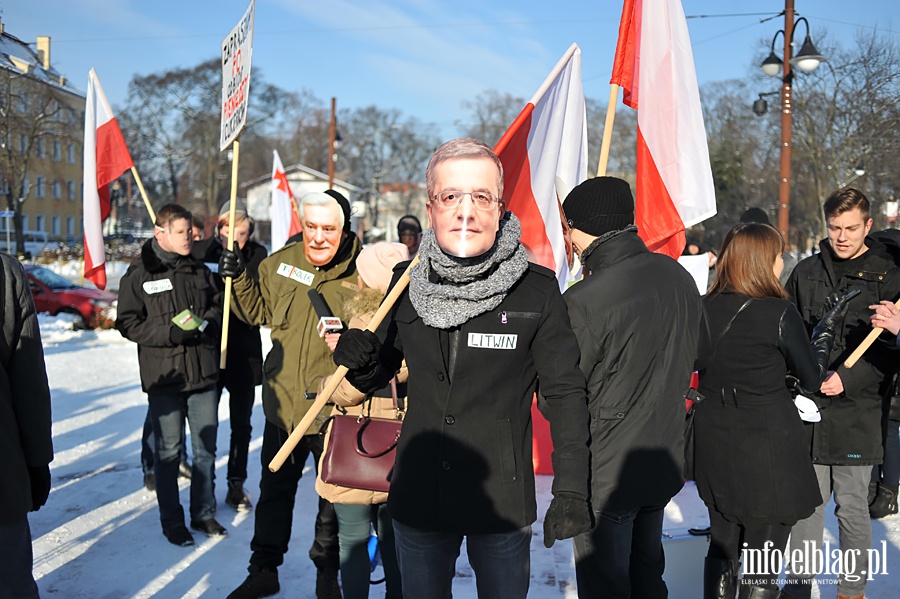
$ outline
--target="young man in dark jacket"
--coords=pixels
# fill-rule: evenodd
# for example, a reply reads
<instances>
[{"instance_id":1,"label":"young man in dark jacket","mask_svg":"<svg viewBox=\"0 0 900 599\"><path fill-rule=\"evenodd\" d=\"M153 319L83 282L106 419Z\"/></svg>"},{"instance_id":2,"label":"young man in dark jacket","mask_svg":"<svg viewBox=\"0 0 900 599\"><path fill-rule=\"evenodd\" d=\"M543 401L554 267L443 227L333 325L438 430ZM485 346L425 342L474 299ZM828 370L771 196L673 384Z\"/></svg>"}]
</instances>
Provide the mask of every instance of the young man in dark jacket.
<instances>
[{"instance_id":1,"label":"young man in dark jacket","mask_svg":"<svg viewBox=\"0 0 900 599\"><path fill-rule=\"evenodd\" d=\"M656 599L668 596L662 576L665 565L661 540L664 507L683 485L684 433L684 398L698 354L708 345L708 334L702 301L692 278L674 259L649 252L634 226L634 202L629 183L611 176L586 180L570 192L563 205L574 248L589 275L566 291L564 297L581 352L580 367L586 378L591 425L591 501L595 522L594 529L574 539L577 585L579 598Z\"/></svg>"},{"instance_id":2,"label":"young man in dark jacket","mask_svg":"<svg viewBox=\"0 0 900 599\"><path fill-rule=\"evenodd\" d=\"M51 401L37 316L25 271L16 259L0 252L0 314L2 321L0 332L0 597L38 598L38 589L32 576L33 558L31 533L27 516L28 512L38 510L47 501L51 482L49 464L53 459L51 427Z\"/></svg>"},{"instance_id":3,"label":"young man in dark jacket","mask_svg":"<svg viewBox=\"0 0 900 599\"><path fill-rule=\"evenodd\" d=\"M262 348L259 326L248 324L239 318L231 318L229 322L226 367L221 371L217 388L217 402L221 397L222 390L227 388L229 393L229 418L231 434L227 474L228 488L224 503L239 511L246 511L252 509L250 497L244 486L247 476L248 453L252 430L251 419L256 387L262 383ZM255 223L240 203L235 214L234 240L238 245L249 276L258 279L258 267L267 254L265 247L251 239L254 232ZM229 219L230 202L226 202L221 209L215 235L211 238L195 242L191 254L212 269L217 271L220 258L228 239L230 227ZM214 277L219 291L224 293L224 280L220 277Z\"/></svg>"},{"instance_id":4,"label":"young man in dark jacket","mask_svg":"<svg viewBox=\"0 0 900 599\"><path fill-rule=\"evenodd\" d=\"M554 496L544 521L545 545L590 529L591 519L588 501L588 418L583 375L578 369L578 349L553 272L528 262L518 219L504 209L502 165L489 146L467 137L445 143L433 155L426 170L428 230L424 233L409 284L376 334L352 329L342 335L335 352L335 361L350 368L347 382L362 392L386 385L405 355L409 371L409 405L397 450L388 504L393 520L404 597L449 597L459 548L465 536L479 596L497 599L525 597L529 583L531 527L536 518L532 447L531 403L540 375L541 409L550 422L553 444Z\"/></svg>"},{"instance_id":5,"label":"young man in dark jacket","mask_svg":"<svg viewBox=\"0 0 900 599\"><path fill-rule=\"evenodd\" d=\"M820 242L820 252L800 262L794 270L786 288L810 332L826 310L826 298L833 293L845 294L854 289L861 289L860 295L850 301L842 329L837 333L830 360L830 370L815 399L821 411L821 422L806 425L812 456L824 503L808 518L797 523L791 531L791 552L819 547L823 541L824 509L832 493L839 508L836 512L840 525L839 543L842 555L857 551L854 571L842 573L838 586L838 598L863 598L869 568L867 551L871 546L871 524L868 511L868 489L873 465L882 462L882 403L879 389L894 357L882 343L876 342L851 369L842 363L870 332L870 306L882 300L896 301L900 290L900 274L884 246L868 235L872 225L869 201L860 190L846 188L833 192L824 204L828 238ZM789 597L809 598L816 564L791 564L792 577L782 591Z\"/></svg>"},{"instance_id":6,"label":"young man in dark jacket","mask_svg":"<svg viewBox=\"0 0 900 599\"><path fill-rule=\"evenodd\" d=\"M214 472L218 418L215 393L218 376L218 350L221 316L213 274L190 256L192 242L191 213L177 204L167 204L158 210L153 238L144 244L139 258L133 262L121 280L116 328L127 338L137 343L142 388L148 395L158 459L154 462L157 496L163 533L171 543L181 546L193 545L193 537L186 527L177 481L180 457L183 452L185 414L190 426L194 457L191 483L190 526L210 536L225 536L227 531L215 520Z\"/></svg>"}]
</instances>

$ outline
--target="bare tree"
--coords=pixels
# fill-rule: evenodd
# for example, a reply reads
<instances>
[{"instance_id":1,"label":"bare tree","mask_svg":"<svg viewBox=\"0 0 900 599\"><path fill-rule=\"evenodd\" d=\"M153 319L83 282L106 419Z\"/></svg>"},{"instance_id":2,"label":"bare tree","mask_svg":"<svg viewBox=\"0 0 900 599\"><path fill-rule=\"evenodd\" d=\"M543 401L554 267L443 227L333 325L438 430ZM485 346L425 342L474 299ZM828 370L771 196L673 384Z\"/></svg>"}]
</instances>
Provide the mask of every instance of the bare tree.
<instances>
[{"instance_id":1,"label":"bare tree","mask_svg":"<svg viewBox=\"0 0 900 599\"><path fill-rule=\"evenodd\" d=\"M3 174L2 193L6 198L6 209L14 212L13 221L16 234L16 246L19 253L24 252L24 236L22 228L22 206L31 196L29 173L34 164L34 160L43 156L55 140L81 141L80 130L78 126L79 114L83 108L82 98L51 82L39 80L28 74L18 73L8 68L0 68L0 170Z\"/></svg>"}]
</instances>

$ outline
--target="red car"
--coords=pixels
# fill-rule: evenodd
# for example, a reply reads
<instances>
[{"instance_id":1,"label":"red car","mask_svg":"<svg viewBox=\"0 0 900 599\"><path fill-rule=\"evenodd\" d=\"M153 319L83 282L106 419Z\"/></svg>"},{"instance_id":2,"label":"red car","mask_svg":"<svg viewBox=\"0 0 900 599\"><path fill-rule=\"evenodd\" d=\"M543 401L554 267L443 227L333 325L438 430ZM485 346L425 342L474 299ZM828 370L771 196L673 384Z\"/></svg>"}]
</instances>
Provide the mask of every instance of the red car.
<instances>
[{"instance_id":1,"label":"red car","mask_svg":"<svg viewBox=\"0 0 900 599\"><path fill-rule=\"evenodd\" d=\"M75 328L94 328L99 327L108 328L116 317L117 296L109 292L79 286L51 270L32 264L23 264L29 281L37 312L46 312L54 316L64 312L75 315Z\"/></svg>"}]
</instances>

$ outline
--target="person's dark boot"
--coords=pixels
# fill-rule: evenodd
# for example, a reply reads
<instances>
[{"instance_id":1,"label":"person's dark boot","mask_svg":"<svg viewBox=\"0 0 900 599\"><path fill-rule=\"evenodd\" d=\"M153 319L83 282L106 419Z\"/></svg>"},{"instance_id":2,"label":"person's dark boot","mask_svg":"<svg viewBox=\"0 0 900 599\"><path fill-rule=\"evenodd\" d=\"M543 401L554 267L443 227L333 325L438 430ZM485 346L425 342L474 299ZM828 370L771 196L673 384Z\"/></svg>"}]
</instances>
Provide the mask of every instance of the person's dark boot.
<instances>
[{"instance_id":1,"label":"person's dark boot","mask_svg":"<svg viewBox=\"0 0 900 599\"><path fill-rule=\"evenodd\" d=\"M869 511L871 519L878 519L898 513L898 505L897 498L898 490L896 487L892 489L885 485L879 482L876 497L869 507Z\"/></svg>"},{"instance_id":2,"label":"person's dark boot","mask_svg":"<svg viewBox=\"0 0 900 599\"><path fill-rule=\"evenodd\" d=\"M771 589L748 584L747 585L741 584L738 597L741 599L778 599L781 594L778 588Z\"/></svg>"},{"instance_id":3,"label":"person's dark boot","mask_svg":"<svg viewBox=\"0 0 900 599\"><path fill-rule=\"evenodd\" d=\"M225 500L225 503L237 511L250 511L253 507L248 493L243 486L243 481L237 480L228 480L228 489Z\"/></svg>"},{"instance_id":4,"label":"person's dark boot","mask_svg":"<svg viewBox=\"0 0 900 599\"><path fill-rule=\"evenodd\" d=\"M334 568L317 568L316 591L316 599L343 599L338 581L338 570Z\"/></svg>"},{"instance_id":5,"label":"person's dark boot","mask_svg":"<svg viewBox=\"0 0 900 599\"><path fill-rule=\"evenodd\" d=\"M271 596L280 591L277 569L273 568L250 566L248 576L240 586L227 596L227 599L254 599Z\"/></svg>"},{"instance_id":6,"label":"person's dark boot","mask_svg":"<svg viewBox=\"0 0 900 599\"><path fill-rule=\"evenodd\" d=\"M190 480L191 479L192 471L190 463L185 459L179 463L178 477Z\"/></svg>"},{"instance_id":7,"label":"person's dark boot","mask_svg":"<svg viewBox=\"0 0 900 599\"><path fill-rule=\"evenodd\" d=\"M867 505L871 506L876 496L879 482L875 480L871 480L868 486L867 501Z\"/></svg>"},{"instance_id":8,"label":"person's dark boot","mask_svg":"<svg viewBox=\"0 0 900 599\"><path fill-rule=\"evenodd\" d=\"M704 599L734 599L736 594L737 576L740 562L707 557L704 563Z\"/></svg>"}]
</instances>

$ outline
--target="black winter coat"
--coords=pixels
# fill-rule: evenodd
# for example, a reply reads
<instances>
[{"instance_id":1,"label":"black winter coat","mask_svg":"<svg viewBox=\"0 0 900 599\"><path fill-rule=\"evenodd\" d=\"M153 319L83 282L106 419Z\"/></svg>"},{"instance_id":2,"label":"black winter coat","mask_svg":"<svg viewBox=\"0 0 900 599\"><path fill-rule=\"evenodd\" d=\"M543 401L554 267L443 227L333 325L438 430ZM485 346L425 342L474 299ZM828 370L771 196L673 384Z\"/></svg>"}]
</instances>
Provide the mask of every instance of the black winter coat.
<instances>
[{"instance_id":1,"label":"black winter coat","mask_svg":"<svg viewBox=\"0 0 900 599\"><path fill-rule=\"evenodd\" d=\"M228 387L230 381L241 381L252 380L254 385L260 385L262 381L262 349L259 326L251 325L233 315L240 313L240 305L232 300L231 307L232 315L229 319L228 344L226 367L221 373L221 383ZM218 236L196 242L192 248L192 256L202 262L215 273L217 269L223 246ZM265 247L251 240L246 242L241 251L247 274L257 281L259 265L267 255ZM214 278L218 290L224 298L225 283L223 278L215 274Z\"/></svg>"},{"instance_id":2,"label":"black winter coat","mask_svg":"<svg viewBox=\"0 0 900 599\"><path fill-rule=\"evenodd\" d=\"M704 301L710 325L711 336L718 341L705 369L700 375L699 391L706 398L694 406L695 480L701 499L731 521L751 527L778 523L790 525L810 515L822 500L804 432L804 427L785 382L788 371L799 379L804 389L818 389L825 375L816 362L800 315L790 301L776 298L756 299L737 316L726 333L722 334L728 323L749 297L743 295L725 293L706 297Z\"/></svg>"},{"instance_id":3,"label":"black winter coat","mask_svg":"<svg viewBox=\"0 0 900 599\"><path fill-rule=\"evenodd\" d=\"M664 506L683 486L685 395L700 347L709 343L702 301L692 278L674 259L650 252L635 232L624 232L602 243L584 259L592 273L564 293L571 321L581 350L581 369L587 380L591 428L592 509L622 515L642 506Z\"/></svg>"},{"instance_id":4,"label":"black winter coat","mask_svg":"<svg viewBox=\"0 0 900 599\"><path fill-rule=\"evenodd\" d=\"M834 292L844 294L857 287L862 293L850 301L842 329L836 334L829 369L837 371L846 391L833 397L817 394L815 399L821 410L822 421L805 426L813 462L817 464L840 465L868 465L881 463L883 455L881 436L882 402L880 387L896 358L882 341L876 342L851 369L847 369L842 363L871 331L870 317L872 313L868 306L886 300L896 301L900 292L900 274L883 245L869 236L865 241L869 249L861 257L862 269L846 274L837 281L833 267L833 257L827 239L820 242L820 252L800 262L793 272L786 288L799 311L809 334L825 312L825 299Z\"/></svg>"},{"instance_id":5,"label":"black winter coat","mask_svg":"<svg viewBox=\"0 0 900 599\"><path fill-rule=\"evenodd\" d=\"M536 520L535 480L533 471L531 405L540 375L542 400L538 405L549 421L555 449L552 456L554 471L553 492L569 491L588 498L588 420L584 380L578 368L578 349L553 272L532 264L522 278L513 285L499 306L449 331L426 326L411 303L406 289L377 332L385 344L382 356L388 371L395 372L405 355L409 370L407 411L399 444L388 502L393 519L421 530L471 534L509 532L531 524ZM408 263L401 263L395 271L395 282ZM456 356L455 368L449 368L450 353Z\"/></svg>"},{"instance_id":6,"label":"black winter coat","mask_svg":"<svg viewBox=\"0 0 900 599\"><path fill-rule=\"evenodd\" d=\"M204 390L216 385L218 378L219 332L221 325L221 309L213 274L190 256L179 257L172 265L162 262L153 250L154 238L144 243L140 257L131 264L120 282L116 327L124 336L137 344L142 388L144 392L157 394ZM202 335L199 343L192 345L176 345L170 341L169 332L173 317L188 308L200 318L210 321L210 332Z\"/></svg>"},{"instance_id":7,"label":"black winter coat","mask_svg":"<svg viewBox=\"0 0 900 599\"><path fill-rule=\"evenodd\" d=\"M33 508L28 467L44 467L54 459L51 432L51 399L37 317L28 282L24 270L17 260L0 252L0 314L3 318L0 333L0 522L16 522Z\"/></svg>"}]
</instances>

